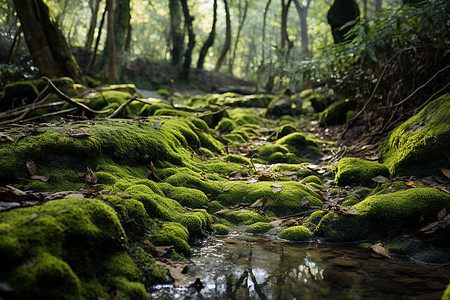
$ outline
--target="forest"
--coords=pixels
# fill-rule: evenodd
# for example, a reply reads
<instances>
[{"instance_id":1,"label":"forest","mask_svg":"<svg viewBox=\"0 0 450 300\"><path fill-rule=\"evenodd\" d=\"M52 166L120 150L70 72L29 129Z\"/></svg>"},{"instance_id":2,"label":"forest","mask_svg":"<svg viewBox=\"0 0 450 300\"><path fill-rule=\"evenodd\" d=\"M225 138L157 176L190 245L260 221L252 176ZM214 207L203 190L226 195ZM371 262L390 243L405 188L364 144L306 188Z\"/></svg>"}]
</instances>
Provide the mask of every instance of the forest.
<instances>
[{"instance_id":1,"label":"forest","mask_svg":"<svg viewBox=\"0 0 450 300\"><path fill-rule=\"evenodd\" d=\"M443 0L0 0L0 299L362 299L450 299L450 61L450 2Z\"/></svg>"}]
</instances>

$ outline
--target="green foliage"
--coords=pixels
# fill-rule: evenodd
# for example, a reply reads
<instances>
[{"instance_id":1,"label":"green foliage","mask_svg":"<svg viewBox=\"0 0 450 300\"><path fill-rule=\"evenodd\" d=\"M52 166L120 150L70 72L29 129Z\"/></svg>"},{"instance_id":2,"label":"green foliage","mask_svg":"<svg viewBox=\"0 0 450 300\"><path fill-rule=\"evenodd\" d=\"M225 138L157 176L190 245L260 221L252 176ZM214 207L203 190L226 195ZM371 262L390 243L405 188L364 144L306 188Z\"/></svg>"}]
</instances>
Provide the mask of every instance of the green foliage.
<instances>
[{"instance_id":1,"label":"green foliage","mask_svg":"<svg viewBox=\"0 0 450 300\"><path fill-rule=\"evenodd\" d=\"M313 234L309 231L309 229L304 226L294 226L283 230L278 235L280 238L289 240L294 241L308 241L312 238Z\"/></svg>"}]
</instances>

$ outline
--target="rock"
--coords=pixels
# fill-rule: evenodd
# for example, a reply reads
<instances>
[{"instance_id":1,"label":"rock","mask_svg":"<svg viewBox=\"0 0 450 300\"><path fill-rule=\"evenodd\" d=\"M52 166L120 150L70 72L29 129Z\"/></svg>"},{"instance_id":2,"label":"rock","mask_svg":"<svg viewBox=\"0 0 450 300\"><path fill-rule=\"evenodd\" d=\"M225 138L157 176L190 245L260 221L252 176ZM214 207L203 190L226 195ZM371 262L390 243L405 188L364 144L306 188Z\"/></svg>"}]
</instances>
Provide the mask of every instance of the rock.
<instances>
[{"instance_id":1,"label":"rock","mask_svg":"<svg viewBox=\"0 0 450 300\"><path fill-rule=\"evenodd\" d=\"M360 185L368 187L372 187L376 185L376 182L371 179L377 176L382 176L389 177L389 171L387 167L383 165L378 163L357 158L349 158L342 158L338 163L335 170L336 175L335 177L335 181L338 186L343 187L347 185Z\"/></svg>"},{"instance_id":2,"label":"rock","mask_svg":"<svg viewBox=\"0 0 450 300\"><path fill-rule=\"evenodd\" d=\"M309 229L304 226L294 226L283 230L278 235L280 238L285 239L292 241L307 241L311 239L313 235L309 230Z\"/></svg>"},{"instance_id":3,"label":"rock","mask_svg":"<svg viewBox=\"0 0 450 300\"><path fill-rule=\"evenodd\" d=\"M450 163L447 155L450 153L450 94L446 94L429 104L420 112L393 130L383 145L379 149L385 165L389 168L390 172L398 176L406 175L408 176L413 175L417 177L425 177L431 175L441 175L440 168L450 169Z\"/></svg>"},{"instance_id":4,"label":"rock","mask_svg":"<svg viewBox=\"0 0 450 300\"><path fill-rule=\"evenodd\" d=\"M347 120L347 114L351 111L356 107L357 103L356 99L345 98L347 99L340 100L336 102L323 111L319 119L319 124L322 126L330 126L344 124Z\"/></svg>"}]
</instances>

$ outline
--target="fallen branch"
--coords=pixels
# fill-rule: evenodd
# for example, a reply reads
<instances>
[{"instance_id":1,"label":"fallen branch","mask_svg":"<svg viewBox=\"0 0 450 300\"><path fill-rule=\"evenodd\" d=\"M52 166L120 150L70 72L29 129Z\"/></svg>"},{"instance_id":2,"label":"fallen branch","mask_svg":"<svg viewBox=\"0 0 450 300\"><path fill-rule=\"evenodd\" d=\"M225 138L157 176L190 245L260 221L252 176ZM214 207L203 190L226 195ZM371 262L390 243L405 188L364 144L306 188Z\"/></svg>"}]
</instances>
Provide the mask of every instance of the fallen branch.
<instances>
[{"instance_id":1,"label":"fallen branch","mask_svg":"<svg viewBox=\"0 0 450 300\"><path fill-rule=\"evenodd\" d=\"M30 111L38 109L51 107L63 105L66 101L59 101L61 102L56 102L44 104L37 105L31 104L15 109L7 111L2 114L0 114L0 119L7 119L13 117L14 117L23 113L26 111Z\"/></svg>"},{"instance_id":2,"label":"fallen branch","mask_svg":"<svg viewBox=\"0 0 450 300\"><path fill-rule=\"evenodd\" d=\"M133 95L130 99L120 105L113 113L106 117L106 119L114 118L115 117L129 104L133 101L137 99L137 96L135 95Z\"/></svg>"},{"instance_id":3,"label":"fallen branch","mask_svg":"<svg viewBox=\"0 0 450 300\"><path fill-rule=\"evenodd\" d=\"M42 79L46 81L53 90L58 97L67 102L75 106L94 114L100 114L109 112L111 109L100 111L94 110L83 104L75 101L70 98L70 97L66 95L56 87L50 79L46 77L42 77Z\"/></svg>"},{"instance_id":4,"label":"fallen branch","mask_svg":"<svg viewBox=\"0 0 450 300\"><path fill-rule=\"evenodd\" d=\"M227 106L221 109L210 113L206 113L201 115L197 115L196 118L201 118L215 115L223 112L230 108L231 107Z\"/></svg>"}]
</instances>

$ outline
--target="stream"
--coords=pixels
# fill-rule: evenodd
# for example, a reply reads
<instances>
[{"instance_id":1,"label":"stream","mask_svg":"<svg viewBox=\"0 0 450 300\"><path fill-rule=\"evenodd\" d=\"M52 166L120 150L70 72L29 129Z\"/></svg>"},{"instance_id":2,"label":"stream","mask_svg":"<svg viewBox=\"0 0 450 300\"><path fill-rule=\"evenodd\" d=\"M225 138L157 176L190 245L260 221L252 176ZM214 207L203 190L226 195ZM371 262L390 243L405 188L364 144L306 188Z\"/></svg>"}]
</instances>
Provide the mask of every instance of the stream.
<instances>
[{"instance_id":1,"label":"stream","mask_svg":"<svg viewBox=\"0 0 450 300\"><path fill-rule=\"evenodd\" d=\"M189 262L190 266L188 272L192 279L200 278L202 287L174 288L170 285L157 285L149 292L153 299L439 299L450 280L450 266L423 264L402 256L381 257L369 248L365 248L357 244L347 244L343 245L316 243L295 243L254 235L232 234L226 237L214 237L204 242L203 246L195 248Z\"/></svg>"}]
</instances>

